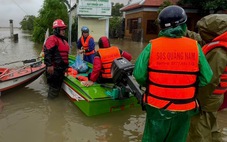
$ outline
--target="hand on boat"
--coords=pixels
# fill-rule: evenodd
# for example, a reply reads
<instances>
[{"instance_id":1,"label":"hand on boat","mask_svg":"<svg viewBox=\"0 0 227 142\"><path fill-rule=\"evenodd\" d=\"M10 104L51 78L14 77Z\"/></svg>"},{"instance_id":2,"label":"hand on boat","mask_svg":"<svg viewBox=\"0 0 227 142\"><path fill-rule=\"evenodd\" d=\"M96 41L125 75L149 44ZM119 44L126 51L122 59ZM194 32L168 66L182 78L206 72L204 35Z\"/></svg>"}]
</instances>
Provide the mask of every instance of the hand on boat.
<instances>
[{"instance_id":1,"label":"hand on boat","mask_svg":"<svg viewBox=\"0 0 227 142\"><path fill-rule=\"evenodd\" d=\"M81 54L85 52L85 50L79 50L78 52Z\"/></svg>"},{"instance_id":2,"label":"hand on boat","mask_svg":"<svg viewBox=\"0 0 227 142\"><path fill-rule=\"evenodd\" d=\"M49 74L53 74L54 72L54 67L53 66L49 66L48 68L47 66L47 71Z\"/></svg>"},{"instance_id":3,"label":"hand on boat","mask_svg":"<svg viewBox=\"0 0 227 142\"><path fill-rule=\"evenodd\" d=\"M94 84L94 82L92 81L81 81L81 84L87 87L88 87Z\"/></svg>"}]
</instances>

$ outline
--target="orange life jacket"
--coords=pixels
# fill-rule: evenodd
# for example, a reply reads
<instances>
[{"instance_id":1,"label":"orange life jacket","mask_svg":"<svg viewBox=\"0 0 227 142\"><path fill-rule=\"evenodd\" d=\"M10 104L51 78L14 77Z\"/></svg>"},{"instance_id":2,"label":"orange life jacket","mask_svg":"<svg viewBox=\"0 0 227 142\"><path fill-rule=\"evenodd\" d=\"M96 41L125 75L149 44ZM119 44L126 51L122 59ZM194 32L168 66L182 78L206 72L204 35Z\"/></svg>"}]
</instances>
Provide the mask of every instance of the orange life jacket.
<instances>
[{"instance_id":1,"label":"orange life jacket","mask_svg":"<svg viewBox=\"0 0 227 142\"><path fill-rule=\"evenodd\" d=\"M184 111L191 110L197 107L195 96L197 81L197 76L199 69L199 53L196 41L185 37L181 38L169 38L161 37L151 41L152 47L150 54L148 69L149 76L147 89L143 99L147 103L152 106L161 109L166 109L172 111Z\"/></svg>"},{"instance_id":2,"label":"orange life jacket","mask_svg":"<svg viewBox=\"0 0 227 142\"><path fill-rule=\"evenodd\" d=\"M104 78L112 78L111 71L112 62L115 61L113 60L121 57L120 51L117 47L113 46L112 47L99 49L98 51L101 59L102 65L101 76Z\"/></svg>"},{"instance_id":3,"label":"orange life jacket","mask_svg":"<svg viewBox=\"0 0 227 142\"><path fill-rule=\"evenodd\" d=\"M59 46L58 44L58 49L63 60L67 65L68 63L68 57L69 51L69 47L68 43L64 40L64 42L60 41L63 39L57 38L58 40Z\"/></svg>"},{"instance_id":4,"label":"orange life jacket","mask_svg":"<svg viewBox=\"0 0 227 142\"><path fill-rule=\"evenodd\" d=\"M81 43L83 47L83 48L85 51L84 55L85 54L86 55L90 55L95 53L95 50L89 51L88 52L89 46L89 41L92 37L93 39L93 37L89 35L86 39L85 41L83 35L81 38Z\"/></svg>"},{"instance_id":5,"label":"orange life jacket","mask_svg":"<svg viewBox=\"0 0 227 142\"><path fill-rule=\"evenodd\" d=\"M75 79L76 77L78 73L79 72L71 67L69 67L66 73L66 74L74 77Z\"/></svg>"},{"instance_id":6,"label":"orange life jacket","mask_svg":"<svg viewBox=\"0 0 227 142\"><path fill-rule=\"evenodd\" d=\"M58 57L58 55L54 55L53 63L54 62L55 62L54 64L58 62L58 63L62 61L58 61L62 59L65 64L68 64L68 60L69 48L70 48L66 40L64 40L54 35L52 35L48 38L51 40L47 40L46 43L46 44L51 45L53 44L52 42L54 41L54 45L55 43L58 48L57 50L59 51L61 57ZM51 46L47 46L49 47L45 47L48 48L52 48Z\"/></svg>"},{"instance_id":7,"label":"orange life jacket","mask_svg":"<svg viewBox=\"0 0 227 142\"><path fill-rule=\"evenodd\" d=\"M224 41L217 41L217 39L221 40L219 39L223 37L223 36L227 36L227 31L226 33L220 36L216 39L214 39L214 41L208 44L204 45L202 49L205 55L207 55L209 52L210 51L217 47L222 47L226 48L227 51L227 40L226 42ZM214 94L219 95L223 95L227 90L227 67L225 67L225 69L220 78L221 79L219 84L215 89L213 93Z\"/></svg>"}]
</instances>

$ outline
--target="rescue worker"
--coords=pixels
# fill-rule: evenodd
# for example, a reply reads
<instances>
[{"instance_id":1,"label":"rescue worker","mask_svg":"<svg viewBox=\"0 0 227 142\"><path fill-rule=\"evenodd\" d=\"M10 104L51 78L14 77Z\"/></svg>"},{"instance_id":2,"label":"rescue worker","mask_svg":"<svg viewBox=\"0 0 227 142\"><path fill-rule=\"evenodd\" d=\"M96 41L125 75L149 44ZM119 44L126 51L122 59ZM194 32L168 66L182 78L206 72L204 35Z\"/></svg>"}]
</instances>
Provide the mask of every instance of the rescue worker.
<instances>
[{"instance_id":1,"label":"rescue worker","mask_svg":"<svg viewBox=\"0 0 227 142\"><path fill-rule=\"evenodd\" d=\"M89 28L85 26L84 25L81 29L82 35L79 39L77 43L77 48L79 49L79 53L83 54L84 56L83 55L83 60L88 62L92 64L93 64L95 53L96 52L95 49L95 45L94 38L90 35L89 34Z\"/></svg>"},{"instance_id":2,"label":"rescue worker","mask_svg":"<svg viewBox=\"0 0 227 142\"><path fill-rule=\"evenodd\" d=\"M53 22L53 32L54 34L49 37L48 38L44 45L44 62L46 65L46 75L48 86L49 84L48 98L52 99L57 97L59 94L63 80L64 74L66 70L68 67L68 62L69 46L67 42L67 40L65 36L65 31L67 27L64 22L60 19L58 19Z\"/></svg>"},{"instance_id":3,"label":"rescue worker","mask_svg":"<svg viewBox=\"0 0 227 142\"><path fill-rule=\"evenodd\" d=\"M207 16L206 16L201 19L197 23L198 30L201 37L206 43L202 49L213 72L213 76L211 82L207 85L201 88L199 88L197 97L200 103L201 110L200 113L192 117L191 124L189 132L188 141L191 142L222 142L220 130L217 123L217 112L222 104L224 97L224 93L226 92L227 88L226 80L227 76L227 35L227 14L212 14Z\"/></svg>"},{"instance_id":4,"label":"rescue worker","mask_svg":"<svg viewBox=\"0 0 227 142\"><path fill-rule=\"evenodd\" d=\"M94 58L93 70L92 71L90 75L89 73L89 81L82 82L84 86L89 86L93 85L94 82L104 83L108 83L113 82L111 72L111 66L113 61L118 58L123 57L130 61L132 60L132 55L127 52L123 51L117 47L115 46L111 46L109 40L106 36L104 36L100 38L98 42L99 48L99 49L96 53L95 57Z\"/></svg>"},{"instance_id":5,"label":"rescue worker","mask_svg":"<svg viewBox=\"0 0 227 142\"><path fill-rule=\"evenodd\" d=\"M146 111L146 119L142 142L185 142L186 140L190 124L191 117L198 112L198 103L195 97L197 87L205 86L209 83L212 77L212 71L197 41L186 37L187 25L186 27L187 16L183 8L176 5L172 5L163 9L158 16L159 25L161 29L158 39L150 40L150 42L140 54L136 61L133 74L138 83L147 88L143 97L144 106Z\"/></svg>"}]
</instances>

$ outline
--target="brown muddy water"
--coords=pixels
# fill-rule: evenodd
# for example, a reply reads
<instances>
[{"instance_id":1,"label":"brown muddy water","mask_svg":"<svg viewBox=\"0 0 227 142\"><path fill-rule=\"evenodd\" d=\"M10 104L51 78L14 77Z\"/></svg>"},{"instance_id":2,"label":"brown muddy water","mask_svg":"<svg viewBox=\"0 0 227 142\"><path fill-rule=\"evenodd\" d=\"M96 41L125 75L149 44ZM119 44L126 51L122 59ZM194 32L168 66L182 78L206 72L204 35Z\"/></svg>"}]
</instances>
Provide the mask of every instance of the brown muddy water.
<instances>
[{"instance_id":1,"label":"brown muddy water","mask_svg":"<svg viewBox=\"0 0 227 142\"><path fill-rule=\"evenodd\" d=\"M90 117L85 116L74 104L72 104L63 91L57 99L53 100L49 100L46 98L47 94L47 87L44 74L32 83L24 87L2 95L0 98L0 142L15 142L13 141L22 142L140 142L142 137L145 119L145 114L140 107L129 109L123 111L104 114L96 116ZM19 33L19 39L18 43L11 42L10 39L5 39L4 42L0 42L0 64L19 60L30 59L38 57L42 46L34 43L30 39L30 35L22 32L18 29L14 29L14 33ZM133 63L136 59L147 43L134 42L126 40L111 39L112 46L113 45L119 46L122 50L126 50L133 55ZM227 142L227 110L219 112L218 117L219 122L223 135L223 140ZM0 39L6 36L9 36L9 29L0 29ZM72 49L72 54L75 54L75 49Z\"/></svg>"}]
</instances>

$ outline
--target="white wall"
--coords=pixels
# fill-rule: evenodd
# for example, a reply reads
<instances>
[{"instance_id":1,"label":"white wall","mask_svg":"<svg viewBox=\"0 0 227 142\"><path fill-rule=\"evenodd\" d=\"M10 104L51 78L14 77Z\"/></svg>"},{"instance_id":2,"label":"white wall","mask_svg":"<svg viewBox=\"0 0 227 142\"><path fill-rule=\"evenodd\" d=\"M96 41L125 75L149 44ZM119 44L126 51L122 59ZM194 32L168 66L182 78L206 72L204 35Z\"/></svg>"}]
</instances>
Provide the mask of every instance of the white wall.
<instances>
[{"instance_id":1,"label":"white wall","mask_svg":"<svg viewBox=\"0 0 227 142\"><path fill-rule=\"evenodd\" d=\"M109 27L109 18L98 18L82 17L78 17L78 39L80 38L81 34L81 29L83 26L87 26L89 29L89 34L92 35L95 41L95 42L99 42L98 41L101 36L107 36L108 38L109 31L108 33Z\"/></svg>"}]
</instances>

